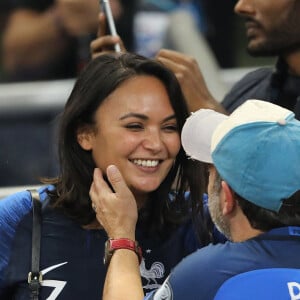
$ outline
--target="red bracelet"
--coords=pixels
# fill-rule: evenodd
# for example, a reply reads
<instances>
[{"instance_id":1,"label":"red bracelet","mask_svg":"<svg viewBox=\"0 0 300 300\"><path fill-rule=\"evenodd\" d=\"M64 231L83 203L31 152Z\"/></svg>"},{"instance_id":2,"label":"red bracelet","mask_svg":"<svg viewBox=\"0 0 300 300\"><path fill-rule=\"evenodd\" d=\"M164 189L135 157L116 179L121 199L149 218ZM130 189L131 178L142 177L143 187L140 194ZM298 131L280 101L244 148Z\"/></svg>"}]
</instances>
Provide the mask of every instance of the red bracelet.
<instances>
[{"instance_id":1,"label":"red bracelet","mask_svg":"<svg viewBox=\"0 0 300 300\"><path fill-rule=\"evenodd\" d=\"M121 238L117 239L108 239L105 244L104 264L108 266L112 256L116 249L126 249L134 251L137 254L139 261L140 264L142 260L142 250L137 241L135 241L125 238Z\"/></svg>"}]
</instances>

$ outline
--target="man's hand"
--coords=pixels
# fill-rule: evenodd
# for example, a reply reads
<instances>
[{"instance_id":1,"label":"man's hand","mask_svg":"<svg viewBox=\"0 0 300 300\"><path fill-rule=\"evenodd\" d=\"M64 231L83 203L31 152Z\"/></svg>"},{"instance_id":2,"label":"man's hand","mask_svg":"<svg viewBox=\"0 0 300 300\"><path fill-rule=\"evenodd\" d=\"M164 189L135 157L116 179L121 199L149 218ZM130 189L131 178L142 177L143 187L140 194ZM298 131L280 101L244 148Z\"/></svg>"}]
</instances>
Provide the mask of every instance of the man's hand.
<instances>
[{"instance_id":1,"label":"man's hand","mask_svg":"<svg viewBox=\"0 0 300 300\"><path fill-rule=\"evenodd\" d=\"M161 49L156 56L156 59L162 63L174 72L181 86L184 95L188 105L190 111L195 111L201 108L207 108L216 110L224 113L224 110L220 104L216 101L209 91L206 84L203 76L196 60L192 57L182 53L173 50Z\"/></svg>"},{"instance_id":2,"label":"man's hand","mask_svg":"<svg viewBox=\"0 0 300 300\"><path fill-rule=\"evenodd\" d=\"M96 168L94 172L94 180L90 189L90 195L96 215L98 221L104 228L109 238L128 238L135 241L135 226L138 218L137 205L133 195L127 186L121 174L115 165L110 165L107 169L107 177L114 191L112 190L104 179L100 169Z\"/></svg>"}]
</instances>

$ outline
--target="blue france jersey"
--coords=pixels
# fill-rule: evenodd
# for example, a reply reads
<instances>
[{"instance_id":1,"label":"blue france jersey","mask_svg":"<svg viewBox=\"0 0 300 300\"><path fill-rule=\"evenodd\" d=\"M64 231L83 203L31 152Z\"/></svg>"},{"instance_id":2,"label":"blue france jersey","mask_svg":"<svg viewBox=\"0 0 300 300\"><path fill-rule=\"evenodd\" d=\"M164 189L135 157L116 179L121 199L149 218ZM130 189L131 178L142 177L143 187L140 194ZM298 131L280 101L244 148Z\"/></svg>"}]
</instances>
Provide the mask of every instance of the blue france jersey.
<instances>
[{"instance_id":1,"label":"blue france jersey","mask_svg":"<svg viewBox=\"0 0 300 300\"><path fill-rule=\"evenodd\" d=\"M285 268L300 269L300 262L299 258L300 248L300 227L285 227L271 230L271 231L246 241L237 243L227 242L223 244L211 245L198 250L182 260L174 269L168 278L164 283L157 291L150 294L144 299L163 300L212 300L223 283L236 275L250 271L264 269ZM269 299L276 299L276 292L269 290ZM288 286L284 285L285 293L288 300ZM267 287L262 280L259 284L263 288ZM297 293L300 295L300 288ZM300 281L297 285L300 287ZM241 295L240 299L244 299Z\"/></svg>"},{"instance_id":2,"label":"blue france jersey","mask_svg":"<svg viewBox=\"0 0 300 300\"><path fill-rule=\"evenodd\" d=\"M43 275L42 285L40 291L40 299L54 300L59 299L67 300L86 299L101 299L106 270L103 264L104 246L107 236L103 230L85 230L79 225L49 206L47 195L47 189L54 187L44 187L39 190L42 202L42 225L40 269ZM31 240L32 226L31 199L28 191L24 191L8 197L0 201L0 299L9 299L13 297L18 300L31 299L27 281L28 273L31 267ZM160 287L172 269L182 258L201 247L197 241L190 221L174 231L167 240L163 240L144 237L141 229L137 228L136 236L143 250L143 258L140 268L144 290L146 294Z\"/></svg>"}]
</instances>

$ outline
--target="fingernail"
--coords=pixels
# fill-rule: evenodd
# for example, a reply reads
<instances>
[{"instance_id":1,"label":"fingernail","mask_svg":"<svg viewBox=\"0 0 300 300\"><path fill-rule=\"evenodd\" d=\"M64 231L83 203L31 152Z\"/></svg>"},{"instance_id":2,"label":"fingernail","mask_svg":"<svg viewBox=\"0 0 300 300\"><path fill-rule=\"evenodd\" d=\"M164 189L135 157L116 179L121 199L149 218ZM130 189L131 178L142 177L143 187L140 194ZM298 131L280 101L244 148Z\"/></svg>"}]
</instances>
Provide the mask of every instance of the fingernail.
<instances>
[{"instance_id":1,"label":"fingernail","mask_svg":"<svg viewBox=\"0 0 300 300\"><path fill-rule=\"evenodd\" d=\"M114 165L109 165L107 168L107 172L109 172L111 174L116 174L118 171L117 167Z\"/></svg>"},{"instance_id":2,"label":"fingernail","mask_svg":"<svg viewBox=\"0 0 300 300\"><path fill-rule=\"evenodd\" d=\"M101 172L99 168L95 168L94 171L94 176L98 176L102 173Z\"/></svg>"}]
</instances>

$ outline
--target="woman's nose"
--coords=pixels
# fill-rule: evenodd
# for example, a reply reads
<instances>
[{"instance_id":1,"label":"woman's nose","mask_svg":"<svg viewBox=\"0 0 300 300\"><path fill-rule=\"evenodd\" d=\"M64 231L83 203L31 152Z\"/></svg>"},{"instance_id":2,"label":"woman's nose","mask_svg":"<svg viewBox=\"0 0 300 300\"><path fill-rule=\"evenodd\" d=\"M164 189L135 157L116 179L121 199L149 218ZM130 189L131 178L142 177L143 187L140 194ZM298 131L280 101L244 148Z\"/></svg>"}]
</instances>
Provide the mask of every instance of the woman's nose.
<instances>
[{"instance_id":1,"label":"woman's nose","mask_svg":"<svg viewBox=\"0 0 300 300\"><path fill-rule=\"evenodd\" d=\"M143 140L143 145L146 149L157 152L161 150L163 146L163 141L160 132L156 130L149 130Z\"/></svg>"}]
</instances>

